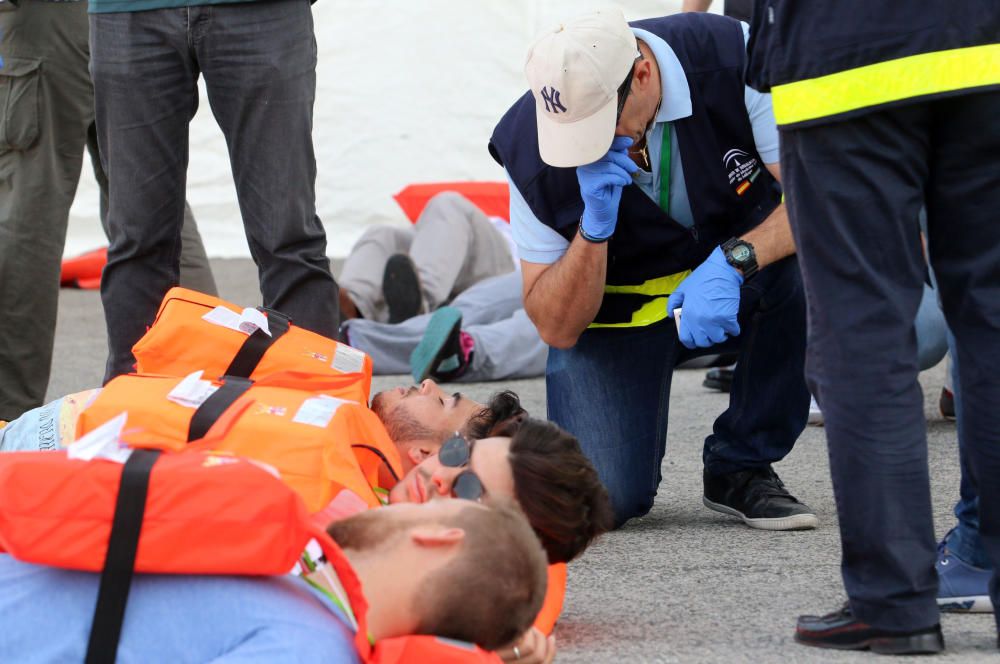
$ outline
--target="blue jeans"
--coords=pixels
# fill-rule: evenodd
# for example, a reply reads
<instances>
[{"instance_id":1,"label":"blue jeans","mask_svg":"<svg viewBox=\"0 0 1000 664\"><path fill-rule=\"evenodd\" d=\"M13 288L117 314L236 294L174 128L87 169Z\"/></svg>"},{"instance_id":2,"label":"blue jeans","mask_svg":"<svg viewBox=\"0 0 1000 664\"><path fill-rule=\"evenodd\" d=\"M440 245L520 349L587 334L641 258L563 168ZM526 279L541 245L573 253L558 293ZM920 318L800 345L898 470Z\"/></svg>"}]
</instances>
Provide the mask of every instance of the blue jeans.
<instances>
[{"instance_id":1,"label":"blue jeans","mask_svg":"<svg viewBox=\"0 0 1000 664\"><path fill-rule=\"evenodd\" d=\"M661 479L661 463L665 452L671 380L674 366L697 355L739 352L728 409L715 422L713 434L705 440L703 456L706 473L713 475L764 467L785 457L806 424L809 402L803 371L805 352L805 301L796 259L792 257L770 265L742 288L739 318L742 335L710 348L690 350L680 344L672 318L647 327L586 330L572 349L550 349L546 373L548 418L575 435L610 493L618 526L630 518L641 516L650 510Z\"/></svg>"},{"instance_id":2,"label":"blue jeans","mask_svg":"<svg viewBox=\"0 0 1000 664\"><path fill-rule=\"evenodd\" d=\"M958 364L954 337L950 333L947 335L949 348L952 355L952 382L957 420L957 434L959 449L961 470L960 497L953 510L958 522L945 538L946 545L950 552L967 564L986 569L992 569L993 565L990 561L980 536L979 527L979 499L968 465L967 454L964 450L961 410L961 393Z\"/></svg>"},{"instance_id":3,"label":"blue jeans","mask_svg":"<svg viewBox=\"0 0 1000 664\"><path fill-rule=\"evenodd\" d=\"M288 314L298 325L330 337L336 336L339 322L337 285L330 272L325 232L315 210L316 167L311 133L315 92L316 47L311 10L308 0L281 0L90 15L91 57L99 147L109 182L108 230L111 243L100 287L110 341L106 380L130 370L134 362L130 349L150 325L167 290L178 283L180 244L188 163L188 125L198 106L198 78L203 74L212 111L226 139L237 195L250 250L258 268L263 304Z\"/></svg>"}]
</instances>

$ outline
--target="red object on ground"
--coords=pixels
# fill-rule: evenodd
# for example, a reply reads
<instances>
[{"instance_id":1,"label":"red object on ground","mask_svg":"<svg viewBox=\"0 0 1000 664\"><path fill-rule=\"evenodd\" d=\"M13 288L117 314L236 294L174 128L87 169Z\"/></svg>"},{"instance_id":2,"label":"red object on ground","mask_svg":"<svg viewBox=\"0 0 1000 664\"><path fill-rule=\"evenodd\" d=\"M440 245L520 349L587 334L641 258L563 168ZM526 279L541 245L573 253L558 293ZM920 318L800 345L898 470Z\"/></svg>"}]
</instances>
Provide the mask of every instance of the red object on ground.
<instances>
[{"instance_id":1,"label":"red object on ground","mask_svg":"<svg viewBox=\"0 0 1000 664\"><path fill-rule=\"evenodd\" d=\"M107 247L93 250L77 256L63 260L60 281L60 287L87 289L96 289L100 287L100 283L102 271L107 261Z\"/></svg>"},{"instance_id":2,"label":"red object on ground","mask_svg":"<svg viewBox=\"0 0 1000 664\"><path fill-rule=\"evenodd\" d=\"M393 196L411 222L415 223L429 200L438 193L453 191L464 196L476 205L488 216L495 216L509 220L509 190L507 182L483 182L462 181L416 184L409 185Z\"/></svg>"}]
</instances>

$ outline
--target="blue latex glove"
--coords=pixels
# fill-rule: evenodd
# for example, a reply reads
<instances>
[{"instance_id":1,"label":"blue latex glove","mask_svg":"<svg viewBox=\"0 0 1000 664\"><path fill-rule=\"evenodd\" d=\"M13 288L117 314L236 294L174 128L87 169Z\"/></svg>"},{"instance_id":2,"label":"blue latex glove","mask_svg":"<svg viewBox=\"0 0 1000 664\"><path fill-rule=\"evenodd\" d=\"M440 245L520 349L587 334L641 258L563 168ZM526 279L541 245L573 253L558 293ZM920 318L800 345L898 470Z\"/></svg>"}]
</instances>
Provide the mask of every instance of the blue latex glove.
<instances>
[{"instance_id":1,"label":"blue latex glove","mask_svg":"<svg viewBox=\"0 0 1000 664\"><path fill-rule=\"evenodd\" d=\"M705 348L722 342L729 336L740 335L740 327L737 320L740 298L740 288L744 280L742 274L727 262L720 246L716 248L709 257L686 278L669 298L667 305L668 315L672 317L674 309L682 307L678 337L682 344L689 348Z\"/></svg>"},{"instance_id":2,"label":"blue latex glove","mask_svg":"<svg viewBox=\"0 0 1000 664\"><path fill-rule=\"evenodd\" d=\"M614 234L622 188L632 182L631 174L639 168L627 154L628 147L632 145L632 139L628 137L616 137L607 153L598 161L576 168L581 193L585 206L581 224L584 231L588 236L598 239L607 238Z\"/></svg>"}]
</instances>

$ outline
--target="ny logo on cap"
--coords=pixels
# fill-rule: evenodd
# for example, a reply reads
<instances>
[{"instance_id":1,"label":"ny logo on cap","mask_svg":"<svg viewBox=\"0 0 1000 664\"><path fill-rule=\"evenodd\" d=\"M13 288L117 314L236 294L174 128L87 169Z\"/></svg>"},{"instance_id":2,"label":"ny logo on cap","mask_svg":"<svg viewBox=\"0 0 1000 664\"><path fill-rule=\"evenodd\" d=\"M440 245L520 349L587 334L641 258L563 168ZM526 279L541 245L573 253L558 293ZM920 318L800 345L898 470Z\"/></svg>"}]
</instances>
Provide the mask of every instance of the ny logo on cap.
<instances>
[{"instance_id":1,"label":"ny logo on cap","mask_svg":"<svg viewBox=\"0 0 1000 664\"><path fill-rule=\"evenodd\" d=\"M540 93L545 104L546 111L552 113L567 112L566 107L560 102L560 92L554 88L549 88L543 87L540 92Z\"/></svg>"}]
</instances>

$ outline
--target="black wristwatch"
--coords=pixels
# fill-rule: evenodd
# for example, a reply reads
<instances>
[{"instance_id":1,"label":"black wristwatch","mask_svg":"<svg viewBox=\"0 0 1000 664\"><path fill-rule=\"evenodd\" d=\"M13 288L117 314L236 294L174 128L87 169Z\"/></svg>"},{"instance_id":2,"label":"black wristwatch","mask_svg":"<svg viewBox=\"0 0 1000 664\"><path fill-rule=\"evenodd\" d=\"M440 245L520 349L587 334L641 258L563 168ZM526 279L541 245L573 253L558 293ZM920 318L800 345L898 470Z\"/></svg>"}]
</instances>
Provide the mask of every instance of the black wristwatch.
<instances>
[{"instance_id":1,"label":"black wristwatch","mask_svg":"<svg viewBox=\"0 0 1000 664\"><path fill-rule=\"evenodd\" d=\"M745 281L757 274L758 266L756 255L752 244L738 238L731 238L721 245L725 257L728 263L742 272Z\"/></svg>"}]
</instances>

